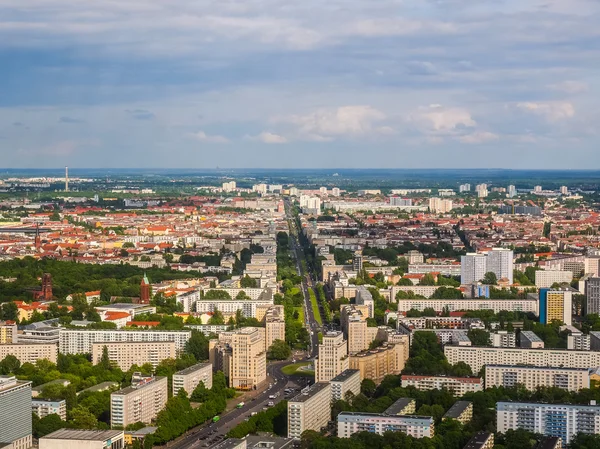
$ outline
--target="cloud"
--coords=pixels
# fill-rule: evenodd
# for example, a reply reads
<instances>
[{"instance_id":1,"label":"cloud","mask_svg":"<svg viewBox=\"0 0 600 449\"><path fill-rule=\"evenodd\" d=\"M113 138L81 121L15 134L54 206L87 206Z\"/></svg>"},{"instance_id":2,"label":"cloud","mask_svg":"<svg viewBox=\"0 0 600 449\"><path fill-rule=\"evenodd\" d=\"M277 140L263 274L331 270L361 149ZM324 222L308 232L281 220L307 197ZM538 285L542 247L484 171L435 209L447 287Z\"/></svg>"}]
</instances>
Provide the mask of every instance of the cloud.
<instances>
[{"instance_id":1,"label":"cloud","mask_svg":"<svg viewBox=\"0 0 600 449\"><path fill-rule=\"evenodd\" d=\"M448 108L438 104L433 104L426 107L421 107L409 116L409 121L414 123L425 132L440 133L449 133L461 128L470 128L474 127L478 124L472 117L469 111L463 108L453 107Z\"/></svg>"},{"instance_id":2,"label":"cloud","mask_svg":"<svg viewBox=\"0 0 600 449\"><path fill-rule=\"evenodd\" d=\"M486 131L477 131L472 133L459 136L458 139L460 142L470 144L478 144L498 140L499 136L494 133Z\"/></svg>"},{"instance_id":3,"label":"cloud","mask_svg":"<svg viewBox=\"0 0 600 449\"><path fill-rule=\"evenodd\" d=\"M364 105L353 105L334 108L322 108L304 115L296 115L275 119L273 121L287 123L293 125L300 136L303 140L318 141L329 141L336 137L358 137L376 134L389 134L393 130L388 126L380 126L380 122L386 120L386 114L372 106Z\"/></svg>"},{"instance_id":4,"label":"cloud","mask_svg":"<svg viewBox=\"0 0 600 449\"><path fill-rule=\"evenodd\" d=\"M219 135L208 135L203 131L199 131L195 133L190 134L192 135L190 136L197 140L202 142L213 143L221 143L219 144L229 143L229 139L223 136Z\"/></svg>"},{"instance_id":5,"label":"cloud","mask_svg":"<svg viewBox=\"0 0 600 449\"><path fill-rule=\"evenodd\" d=\"M555 101L557 102L521 102L516 104L516 108L522 111L543 117L546 120L550 122L556 122L558 121L572 118L575 114L575 108L571 103L567 102Z\"/></svg>"},{"instance_id":6,"label":"cloud","mask_svg":"<svg viewBox=\"0 0 600 449\"><path fill-rule=\"evenodd\" d=\"M259 141L268 144L281 144L288 143L288 139L281 135L270 132L265 131L256 136L247 136L245 137L250 140Z\"/></svg>"},{"instance_id":7,"label":"cloud","mask_svg":"<svg viewBox=\"0 0 600 449\"><path fill-rule=\"evenodd\" d=\"M133 110L126 110L127 113L132 117L137 120L151 120L155 118L155 114L150 111L142 109L137 109Z\"/></svg>"},{"instance_id":8,"label":"cloud","mask_svg":"<svg viewBox=\"0 0 600 449\"><path fill-rule=\"evenodd\" d=\"M552 90L563 92L569 94L576 94L580 93L585 92L589 89L589 85L587 83L579 81L568 80L559 83L547 85Z\"/></svg>"},{"instance_id":9,"label":"cloud","mask_svg":"<svg viewBox=\"0 0 600 449\"><path fill-rule=\"evenodd\" d=\"M81 119L65 116L63 116L59 118L59 123L70 124L78 124L85 123L85 121Z\"/></svg>"}]
</instances>

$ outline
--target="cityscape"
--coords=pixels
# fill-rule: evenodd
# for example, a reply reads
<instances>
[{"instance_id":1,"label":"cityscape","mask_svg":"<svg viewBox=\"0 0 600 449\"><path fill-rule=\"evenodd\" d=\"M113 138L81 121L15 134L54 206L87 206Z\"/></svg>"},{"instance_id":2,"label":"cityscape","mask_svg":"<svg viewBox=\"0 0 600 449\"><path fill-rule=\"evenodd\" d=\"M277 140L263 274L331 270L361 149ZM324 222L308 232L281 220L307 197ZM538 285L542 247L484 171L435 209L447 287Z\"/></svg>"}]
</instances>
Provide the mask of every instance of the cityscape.
<instances>
[{"instance_id":1,"label":"cityscape","mask_svg":"<svg viewBox=\"0 0 600 449\"><path fill-rule=\"evenodd\" d=\"M341 170L303 172L208 170L203 172L111 171L103 175L90 170L64 168L64 173L22 170L4 174L0 186L0 442L10 448L146 447L242 449L254 447L368 447L487 449L500 448L590 448L600 444L600 188L595 172L555 174L544 183L545 172L518 172L485 174L445 171L408 175L401 171L379 172L381 189L375 176Z\"/></svg>"}]
</instances>

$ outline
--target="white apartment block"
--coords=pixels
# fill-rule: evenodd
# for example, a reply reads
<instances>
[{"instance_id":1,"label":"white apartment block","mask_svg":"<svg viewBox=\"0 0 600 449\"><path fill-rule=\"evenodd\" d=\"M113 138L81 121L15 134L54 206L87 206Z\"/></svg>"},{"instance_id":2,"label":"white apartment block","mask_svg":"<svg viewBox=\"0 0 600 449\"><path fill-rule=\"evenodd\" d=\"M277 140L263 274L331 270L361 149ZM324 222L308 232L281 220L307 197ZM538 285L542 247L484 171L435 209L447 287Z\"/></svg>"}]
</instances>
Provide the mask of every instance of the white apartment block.
<instances>
[{"instance_id":1,"label":"white apartment block","mask_svg":"<svg viewBox=\"0 0 600 449\"><path fill-rule=\"evenodd\" d=\"M530 298L514 300L478 298L470 299L402 299L398 300L398 312L406 312L412 309L423 311L426 308L432 308L437 312L441 312L445 309L451 311L482 310L492 310L496 313L504 310L508 310L526 312L531 312L538 315L538 300Z\"/></svg>"},{"instance_id":2,"label":"white apartment block","mask_svg":"<svg viewBox=\"0 0 600 449\"><path fill-rule=\"evenodd\" d=\"M167 377L141 377L139 373L135 373L132 382L132 386L122 389L111 394L111 408L110 412L111 420L111 426L119 426L124 427L137 422L141 422L148 424L157 417L158 413L163 409L166 404L168 397L168 384Z\"/></svg>"},{"instance_id":3,"label":"white apartment block","mask_svg":"<svg viewBox=\"0 0 600 449\"><path fill-rule=\"evenodd\" d=\"M193 392L201 381L206 389L212 389L213 368L211 363L199 363L173 374L172 384L174 397L178 394L179 390L183 389L188 395L189 398Z\"/></svg>"},{"instance_id":4,"label":"white apartment block","mask_svg":"<svg viewBox=\"0 0 600 449\"><path fill-rule=\"evenodd\" d=\"M273 299L240 300L206 299L198 300L196 303L196 312L203 313L219 311L224 314L236 315L237 310L241 310L243 316L248 318L252 317L252 318L256 317L257 309L261 307L273 305Z\"/></svg>"},{"instance_id":5,"label":"white apartment block","mask_svg":"<svg viewBox=\"0 0 600 449\"><path fill-rule=\"evenodd\" d=\"M545 345L542 339L537 336L533 331L521 331L519 335L519 348L536 349L544 349Z\"/></svg>"},{"instance_id":6,"label":"white apartment block","mask_svg":"<svg viewBox=\"0 0 600 449\"><path fill-rule=\"evenodd\" d=\"M586 388L590 388L590 371L586 368L573 368L551 367L499 365L486 365L485 374L485 387L489 388L502 386L507 388L512 387L518 384L522 385L529 390L534 390L538 387L555 387L574 392Z\"/></svg>"},{"instance_id":7,"label":"white apartment block","mask_svg":"<svg viewBox=\"0 0 600 449\"><path fill-rule=\"evenodd\" d=\"M528 431L546 436L561 437L563 444L570 444L572 439L577 433L600 434L600 406L592 405L551 404L539 403L498 402L496 406L497 412L497 431L502 434L509 430L523 429Z\"/></svg>"},{"instance_id":8,"label":"white apartment block","mask_svg":"<svg viewBox=\"0 0 600 449\"><path fill-rule=\"evenodd\" d=\"M349 369L344 371L330 381L331 386L332 402L339 400L345 400L348 394L349 393L354 396L360 395L361 379L360 371Z\"/></svg>"},{"instance_id":9,"label":"white apartment block","mask_svg":"<svg viewBox=\"0 0 600 449\"><path fill-rule=\"evenodd\" d=\"M337 418L337 434L338 438L349 438L354 434L360 432L370 432L382 435L386 432L401 432L406 434L415 438L421 438L426 437L431 439L434 435L434 421L432 417L428 416L404 415L393 415L369 413L341 412Z\"/></svg>"},{"instance_id":10,"label":"white apartment block","mask_svg":"<svg viewBox=\"0 0 600 449\"><path fill-rule=\"evenodd\" d=\"M573 272L564 270L537 270L535 273L535 284L537 288L549 288L556 283L561 284L566 283L570 284L573 279Z\"/></svg>"},{"instance_id":11,"label":"white apartment block","mask_svg":"<svg viewBox=\"0 0 600 449\"><path fill-rule=\"evenodd\" d=\"M460 397L469 392L473 392L482 391L484 386L482 379L477 377L459 377L437 376L407 375L402 375L401 380L403 389L410 386L420 390L445 389Z\"/></svg>"},{"instance_id":12,"label":"white apartment block","mask_svg":"<svg viewBox=\"0 0 600 449\"><path fill-rule=\"evenodd\" d=\"M509 348L516 347L516 336L514 332L502 331L498 331L490 334L490 339L492 346L496 347Z\"/></svg>"},{"instance_id":13,"label":"white apartment block","mask_svg":"<svg viewBox=\"0 0 600 449\"><path fill-rule=\"evenodd\" d=\"M513 251L505 248L494 248L487 253L487 271L495 273L498 280L503 279L508 279L509 284L513 284L513 271L514 267L513 258Z\"/></svg>"},{"instance_id":14,"label":"white apartment block","mask_svg":"<svg viewBox=\"0 0 600 449\"><path fill-rule=\"evenodd\" d=\"M304 389L299 395L288 401L288 438L299 439L304 431L309 430L319 431L326 426L331 417L331 385L326 382L318 382L313 385Z\"/></svg>"},{"instance_id":15,"label":"white apartment block","mask_svg":"<svg viewBox=\"0 0 600 449\"><path fill-rule=\"evenodd\" d=\"M591 348L591 339L590 335L584 334L580 332L578 333L572 333L567 336L567 349L571 350L584 351L589 351Z\"/></svg>"},{"instance_id":16,"label":"white apartment block","mask_svg":"<svg viewBox=\"0 0 600 449\"><path fill-rule=\"evenodd\" d=\"M365 306L368 308L368 317L373 319L374 315L374 300L370 291L363 285L356 287L355 302L356 305Z\"/></svg>"},{"instance_id":17,"label":"white apartment block","mask_svg":"<svg viewBox=\"0 0 600 449\"><path fill-rule=\"evenodd\" d=\"M35 364L37 360L44 359L48 360L53 363L57 363L58 351L58 346L55 344L0 344L0 360L2 360L8 355L14 355L22 364L27 363Z\"/></svg>"},{"instance_id":18,"label":"white apartment block","mask_svg":"<svg viewBox=\"0 0 600 449\"><path fill-rule=\"evenodd\" d=\"M33 442L32 427L32 413L30 405L32 389L30 381L17 380L14 376L0 376L0 439L1 445L7 444L9 449L27 449L31 447Z\"/></svg>"},{"instance_id":19,"label":"white apartment block","mask_svg":"<svg viewBox=\"0 0 600 449\"><path fill-rule=\"evenodd\" d=\"M40 399L32 398L32 412L37 415L40 419L45 417L51 414L55 414L59 416L65 422L67 418L66 411L66 400L56 400L56 401Z\"/></svg>"},{"instance_id":20,"label":"white apartment block","mask_svg":"<svg viewBox=\"0 0 600 449\"><path fill-rule=\"evenodd\" d=\"M342 332L329 332L323 335L323 339L318 349L318 356L315 360L315 382L328 382L349 368L349 363L347 342L344 340Z\"/></svg>"},{"instance_id":21,"label":"white apartment block","mask_svg":"<svg viewBox=\"0 0 600 449\"><path fill-rule=\"evenodd\" d=\"M480 281L484 276L487 271L487 258L485 254L473 253L469 253L464 256L461 256L461 284L464 285L475 283Z\"/></svg>"},{"instance_id":22,"label":"white apartment block","mask_svg":"<svg viewBox=\"0 0 600 449\"><path fill-rule=\"evenodd\" d=\"M453 204L452 200L435 197L429 199L429 208L432 213L446 213L450 212L453 208Z\"/></svg>"},{"instance_id":23,"label":"white apartment block","mask_svg":"<svg viewBox=\"0 0 600 449\"><path fill-rule=\"evenodd\" d=\"M452 346L444 346L444 352L450 364L454 364L462 361L471 367L473 372L479 372L485 365L528 365L542 367L593 368L600 366L600 352L592 351L572 351L561 349L536 349L514 348L470 347Z\"/></svg>"},{"instance_id":24,"label":"white apartment block","mask_svg":"<svg viewBox=\"0 0 600 449\"><path fill-rule=\"evenodd\" d=\"M178 354L183 351L187 342L191 337L191 331L128 330L101 330L79 329L61 329L59 339L59 352L65 354L87 354L92 352L92 344L97 343L122 342L167 342L171 341L175 343L175 349Z\"/></svg>"},{"instance_id":25,"label":"white apartment block","mask_svg":"<svg viewBox=\"0 0 600 449\"><path fill-rule=\"evenodd\" d=\"M116 364L122 371L127 371L134 365L141 366L149 362L155 369L162 360L176 358L176 353L175 342L114 342L92 343L92 363L96 366L101 360L105 346L108 352L108 357L111 363Z\"/></svg>"}]
</instances>

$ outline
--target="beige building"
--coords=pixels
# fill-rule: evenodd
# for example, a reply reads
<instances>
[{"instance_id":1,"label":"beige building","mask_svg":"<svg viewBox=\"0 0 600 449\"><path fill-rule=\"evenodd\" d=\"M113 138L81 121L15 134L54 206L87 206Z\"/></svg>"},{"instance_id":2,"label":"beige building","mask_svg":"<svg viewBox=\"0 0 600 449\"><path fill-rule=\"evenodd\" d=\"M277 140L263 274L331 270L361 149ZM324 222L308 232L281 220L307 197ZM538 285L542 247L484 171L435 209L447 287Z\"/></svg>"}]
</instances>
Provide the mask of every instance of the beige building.
<instances>
[{"instance_id":1,"label":"beige building","mask_svg":"<svg viewBox=\"0 0 600 449\"><path fill-rule=\"evenodd\" d=\"M265 328L248 327L233 331L220 333L218 340L214 339L209 342L209 357L214 370L221 370L228 379L229 387L246 390L252 389L266 380Z\"/></svg>"},{"instance_id":2,"label":"beige building","mask_svg":"<svg viewBox=\"0 0 600 449\"><path fill-rule=\"evenodd\" d=\"M173 389L173 396L177 395L180 389L185 390L189 398L201 381L206 389L212 389L212 382L213 368L210 363L199 363L178 372L173 375L172 385Z\"/></svg>"},{"instance_id":3,"label":"beige building","mask_svg":"<svg viewBox=\"0 0 600 449\"><path fill-rule=\"evenodd\" d=\"M148 425L165 406L168 398L168 381L167 377L143 377L138 373L134 373L131 386L115 392L111 394L111 408L110 412L111 420L111 426L117 426L124 427L137 422L142 422Z\"/></svg>"},{"instance_id":4,"label":"beige building","mask_svg":"<svg viewBox=\"0 0 600 449\"><path fill-rule=\"evenodd\" d=\"M349 359L349 367L360 371L361 380L370 379L377 383L381 382L386 375L399 374L405 365L405 345L384 343L383 346L351 355Z\"/></svg>"},{"instance_id":5,"label":"beige building","mask_svg":"<svg viewBox=\"0 0 600 449\"><path fill-rule=\"evenodd\" d=\"M468 423L473 417L473 403L469 401L456 401L451 407L443 416L443 420L450 419L454 419L458 421L464 425Z\"/></svg>"},{"instance_id":6,"label":"beige building","mask_svg":"<svg viewBox=\"0 0 600 449\"><path fill-rule=\"evenodd\" d=\"M392 416L395 415L411 415L416 413L416 400L411 398L399 398L389 407L385 410L384 414Z\"/></svg>"},{"instance_id":7,"label":"beige building","mask_svg":"<svg viewBox=\"0 0 600 449\"><path fill-rule=\"evenodd\" d=\"M323 335L323 340L319 347L319 351L318 356L315 361L315 382L328 382L345 370L349 368L347 342L344 340L342 332L329 332Z\"/></svg>"},{"instance_id":8,"label":"beige building","mask_svg":"<svg viewBox=\"0 0 600 449\"><path fill-rule=\"evenodd\" d=\"M173 359L176 358L176 351L175 342L114 342L92 343L92 362L94 365L100 362L103 352L103 348L107 347L109 360L124 371L129 370L133 364L139 366L150 363L155 369L161 361L169 358Z\"/></svg>"},{"instance_id":9,"label":"beige building","mask_svg":"<svg viewBox=\"0 0 600 449\"><path fill-rule=\"evenodd\" d=\"M535 273L535 284L537 288L549 288L556 283L561 284L566 283L570 284L573 279L573 272L564 270L537 270Z\"/></svg>"},{"instance_id":10,"label":"beige building","mask_svg":"<svg viewBox=\"0 0 600 449\"><path fill-rule=\"evenodd\" d=\"M39 449L122 449L125 447L124 430L85 430L61 429L39 439Z\"/></svg>"},{"instance_id":11,"label":"beige building","mask_svg":"<svg viewBox=\"0 0 600 449\"><path fill-rule=\"evenodd\" d=\"M267 310L264 317L265 325L265 348L267 351L275 340L280 340L285 342L285 328L284 307L280 305L275 305Z\"/></svg>"},{"instance_id":12,"label":"beige building","mask_svg":"<svg viewBox=\"0 0 600 449\"><path fill-rule=\"evenodd\" d=\"M361 371L349 369L344 371L330 381L332 397L332 401L345 400L349 394L356 397L360 392L361 381L360 372Z\"/></svg>"},{"instance_id":13,"label":"beige building","mask_svg":"<svg viewBox=\"0 0 600 449\"><path fill-rule=\"evenodd\" d=\"M326 382L318 382L289 401L288 402L288 438L292 438L299 439L304 431L309 430L319 431L328 424L331 418L331 385Z\"/></svg>"},{"instance_id":14,"label":"beige building","mask_svg":"<svg viewBox=\"0 0 600 449\"><path fill-rule=\"evenodd\" d=\"M36 361L42 359L46 359L53 363L57 363L58 351L58 346L55 344L0 344L0 360L2 360L8 355L14 355L22 364L27 363L35 364Z\"/></svg>"},{"instance_id":15,"label":"beige building","mask_svg":"<svg viewBox=\"0 0 600 449\"><path fill-rule=\"evenodd\" d=\"M17 342L17 325L13 322L0 321L0 344L9 344Z\"/></svg>"},{"instance_id":16,"label":"beige building","mask_svg":"<svg viewBox=\"0 0 600 449\"><path fill-rule=\"evenodd\" d=\"M478 392L484 389L483 379L476 377L459 377L437 376L413 375L402 375L402 387L405 388L411 386L419 390L446 389L456 396L462 396L469 392Z\"/></svg>"},{"instance_id":17,"label":"beige building","mask_svg":"<svg viewBox=\"0 0 600 449\"><path fill-rule=\"evenodd\" d=\"M486 365L485 374L485 388L500 387L511 387L518 384L522 385L529 390L534 390L538 387L555 387L570 391L578 391L584 388L590 388L590 371L586 368L570 368L527 366L495 365Z\"/></svg>"},{"instance_id":18,"label":"beige building","mask_svg":"<svg viewBox=\"0 0 600 449\"><path fill-rule=\"evenodd\" d=\"M471 367L473 372L479 372L484 365L520 365L565 367L574 368L592 368L600 366L600 352L592 351L573 351L561 349L541 349L509 348L471 347L445 345L444 352L450 364L455 364L462 361Z\"/></svg>"},{"instance_id":19,"label":"beige building","mask_svg":"<svg viewBox=\"0 0 600 449\"><path fill-rule=\"evenodd\" d=\"M494 434L490 432L483 431L479 431L471 438L467 444L463 449L493 449L494 445Z\"/></svg>"}]
</instances>

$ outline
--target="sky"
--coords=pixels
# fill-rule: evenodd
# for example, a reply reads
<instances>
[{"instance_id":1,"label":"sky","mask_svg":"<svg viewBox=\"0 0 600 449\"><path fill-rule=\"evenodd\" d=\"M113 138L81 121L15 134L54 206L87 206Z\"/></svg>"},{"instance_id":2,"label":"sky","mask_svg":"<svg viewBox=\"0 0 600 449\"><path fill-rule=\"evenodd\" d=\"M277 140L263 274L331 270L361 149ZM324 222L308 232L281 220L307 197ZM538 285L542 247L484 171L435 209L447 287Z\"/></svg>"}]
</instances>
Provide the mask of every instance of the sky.
<instances>
[{"instance_id":1,"label":"sky","mask_svg":"<svg viewBox=\"0 0 600 449\"><path fill-rule=\"evenodd\" d=\"M600 118L600 0L219 0L114 0L92 1L52 0L0 0L0 168L86 167L221 168L600 168L599 122Z\"/></svg>"}]
</instances>

